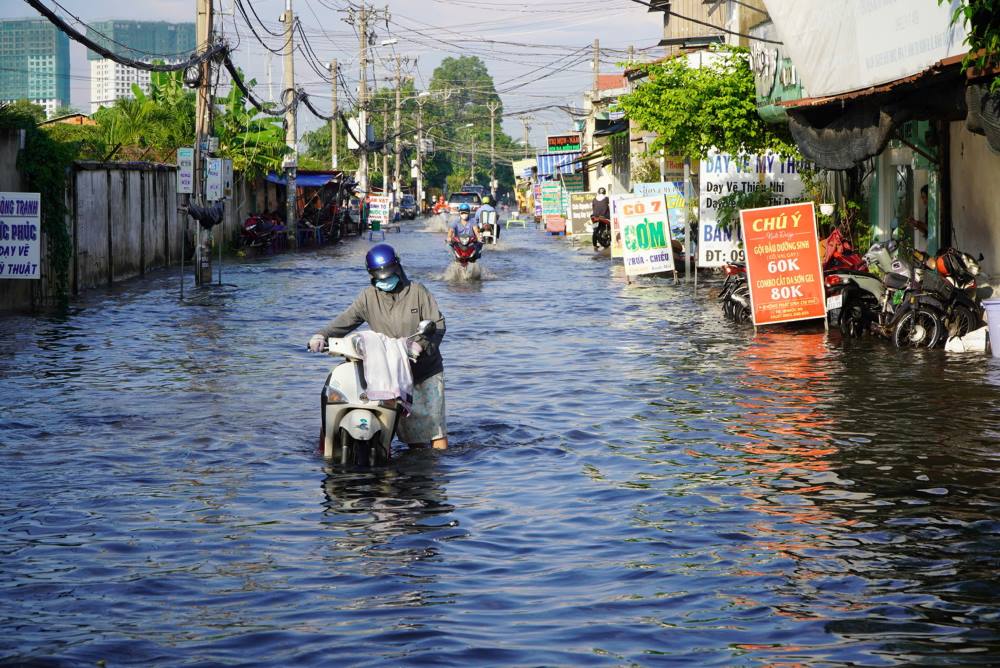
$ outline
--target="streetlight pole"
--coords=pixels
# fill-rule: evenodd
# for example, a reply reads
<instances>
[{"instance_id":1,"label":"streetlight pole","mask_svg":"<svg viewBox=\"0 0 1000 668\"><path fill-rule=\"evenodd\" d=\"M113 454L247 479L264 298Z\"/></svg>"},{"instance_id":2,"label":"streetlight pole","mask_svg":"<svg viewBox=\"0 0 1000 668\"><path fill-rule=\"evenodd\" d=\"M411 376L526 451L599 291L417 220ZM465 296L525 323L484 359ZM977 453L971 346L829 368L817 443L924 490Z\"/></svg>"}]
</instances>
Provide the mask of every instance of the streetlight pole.
<instances>
[{"instance_id":1,"label":"streetlight pole","mask_svg":"<svg viewBox=\"0 0 1000 668\"><path fill-rule=\"evenodd\" d=\"M423 106L430 94L425 91L417 95L416 102L418 106L417 148L416 152L417 170L417 180L416 195L421 214L422 213L425 200L423 185L422 157L424 148L423 141L423 127L422 114Z\"/></svg>"}]
</instances>

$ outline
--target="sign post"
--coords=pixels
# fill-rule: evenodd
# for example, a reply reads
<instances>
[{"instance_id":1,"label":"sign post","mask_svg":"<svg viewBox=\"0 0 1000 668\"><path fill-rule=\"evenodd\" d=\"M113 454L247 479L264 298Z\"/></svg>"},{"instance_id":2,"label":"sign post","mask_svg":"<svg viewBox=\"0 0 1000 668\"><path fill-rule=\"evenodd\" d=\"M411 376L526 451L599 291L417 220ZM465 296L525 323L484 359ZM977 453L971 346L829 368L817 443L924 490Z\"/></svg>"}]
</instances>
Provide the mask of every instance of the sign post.
<instances>
[{"instance_id":1,"label":"sign post","mask_svg":"<svg viewBox=\"0 0 1000 668\"><path fill-rule=\"evenodd\" d=\"M780 206L741 210L740 215L747 260L746 264L754 326L821 318L826 322L825 290L813 202L807 202Z\"/></svg>"},{"instance_id":2,"label":"sign post","mask_svg":"<svg viewBox=\"0 0 1000 668\"><path fill-rule=\"evenodd\" d=\"M664 195L640 196L617 198L618 219L622 237L624 267L627 277L668 271L673 272L676 284L678 278L673 256L667 203Z\"/></svg>"},{"instance_id":3,"label":"sign post","mask_svg":"<svg viewBox=\"0 0 1000 668\"><path fill-rule=\"evenodd\" d=\"M592 210L592 203L596 193L592 192L571 192L570 199L569 219L567 223L567 235L580 235L586 233L587 225L591 222L590 218Z\"/></svg>"},{"instance_id":4,"label":"sign post","mask_svg":"<svg viewBox=\"0 0 1000 668\"><path fill-rule=\"evenodd\" d=\"M41 235L40 212L40 193L0 192L0 279L40 279L40 243Z\"/></svg>"},{"instance_id":5,"label":"sign post","mask_svg":"<svg viewBox=\"0 0 1000 668\"><path fill-rule=\"evenodd\" d=\"M565 220L563 217L563 206L562 187L559 182L545 182L541 184L541 200L542 214L544 218L545 226L546 231L553 234L565 233Z\"/></svg>"}]
</instances>

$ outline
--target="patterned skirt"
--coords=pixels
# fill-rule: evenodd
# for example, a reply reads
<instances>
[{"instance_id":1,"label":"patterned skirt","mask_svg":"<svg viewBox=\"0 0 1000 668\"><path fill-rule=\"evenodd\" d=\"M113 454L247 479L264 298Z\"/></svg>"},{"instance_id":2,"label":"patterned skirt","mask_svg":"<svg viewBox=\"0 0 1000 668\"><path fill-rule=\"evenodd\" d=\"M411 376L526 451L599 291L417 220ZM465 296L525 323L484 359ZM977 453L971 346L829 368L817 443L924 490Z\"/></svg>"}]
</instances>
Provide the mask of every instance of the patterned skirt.
<instances>
[{"instance_id":1,"label":"patterned skirt","mask_svg":"<svg viewBox=\"0 0 1000 668\"><path fill-rule=\"evenodd\" d=\"M447 437L445 410L445 390L444 371L427 378L414 386L412 407L410 416L401 416L397 426L397 439L408 444L430 444L433 440Z\"/></svg>"}]
</instances>

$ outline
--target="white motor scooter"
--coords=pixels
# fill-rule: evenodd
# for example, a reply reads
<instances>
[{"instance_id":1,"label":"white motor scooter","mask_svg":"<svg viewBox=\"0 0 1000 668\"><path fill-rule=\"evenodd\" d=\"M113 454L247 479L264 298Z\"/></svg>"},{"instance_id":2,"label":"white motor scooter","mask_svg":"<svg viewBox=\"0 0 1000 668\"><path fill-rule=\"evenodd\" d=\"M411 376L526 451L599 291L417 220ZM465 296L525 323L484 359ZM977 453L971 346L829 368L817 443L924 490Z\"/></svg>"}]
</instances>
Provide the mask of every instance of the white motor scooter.
<instances>
[{"instance_id":1,"label":"white motor scooter","mask_svg":"<svg viewBox=\"0 0 1000 668\"><path fill-rule=\"evenodd\" d=\"M355 334L340 338L329 338L327 348L322 351L334 356L343 357L344 361L332 369L325 382L321 396L321 437L323 456L346 465L373 466L385 464L391 457L390 447L402 407L397 400L370 400L366 394L367 386L364 375L363 354L359 349L360 337ZM433 321L425 320L420 323L417 334L407 337L407 341L418 336L432 337L437 327Z\"/></svg>"}]
</instances>

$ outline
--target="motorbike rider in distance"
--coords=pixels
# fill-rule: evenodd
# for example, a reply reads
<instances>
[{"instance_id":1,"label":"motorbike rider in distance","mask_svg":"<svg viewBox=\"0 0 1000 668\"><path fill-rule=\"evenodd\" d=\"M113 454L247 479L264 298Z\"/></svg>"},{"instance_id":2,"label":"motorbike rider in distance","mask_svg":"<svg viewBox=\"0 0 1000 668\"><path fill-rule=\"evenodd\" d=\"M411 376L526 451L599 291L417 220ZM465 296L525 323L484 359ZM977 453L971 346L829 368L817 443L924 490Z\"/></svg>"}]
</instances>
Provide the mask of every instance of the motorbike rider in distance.
<instances>
[{"instance_id":1,"label":"motorbike rider in distance","mask_svg":"<svg viewBox=\"0 0 1000 668\"><path fill-rule=\"evenodd\" d=\"M447 435L445 419L444 378L443 361L439 347L446 331L443 317L434 298L424 285L408 280L393 246L383 243L372 247L366 255L366 267L371 278L371 286L364 289L349 307L310 339L308 346L311 352L322 352L328 338L342 338L365 322L373 331L392 338L407 338L417 331L421 320L431 320L438 324L436 332L428 337L417 337L409 343L409 353L415 360L411 366L414 386L411 414L400 418L397 428L398 439L412 446L431 444L435 449L447 449Z\"/></svg>"},{"instance_id":2,"label":"motorbike rider in distance","mask_svg":"<svg viewBox=\"0 0 1000 668\"><path fill-rule=\"evenodd\" d=\"M471 214L471 207L466 203L459 204L459 218L452 221L449 225L447 239L447 243L450 244L458 237L464 236L473 238L478 246L479 232L478 225L470 218Z\"/></svg>"},{"instance_id":3,"label":"motorbike rider in distance","mask_svg":"<svg viewBox=\"0 0 1000 668\"><path fill-rule=\"evenodd\" d=\"M595 251L599 251L601 245L607 247L610 243L610 203L607 197L605 187L598 188L598 193L592 201L592 211L591 220L593 224L592 244ZM602 235L604 239L602 242Z\"/></svg>"},{"instance_id":4,"label":"motorbike rider in distance","mask_svg":"<svg viewBox=\"0 0 1000 668\"><path fill-rule=\"evenodd\" d=\"M482 196L482 204L477 210L473 218L473 223L477 229L482 230L483 222L481 215L484 213L492 212L494 215L490 217L492 219L493 233L494 240L498 240L500 235L498 222L498 218L496 210L492 205L492 199L487 195Z\"/></svg>"}]
</instances>

